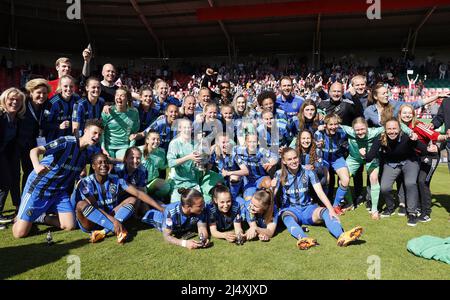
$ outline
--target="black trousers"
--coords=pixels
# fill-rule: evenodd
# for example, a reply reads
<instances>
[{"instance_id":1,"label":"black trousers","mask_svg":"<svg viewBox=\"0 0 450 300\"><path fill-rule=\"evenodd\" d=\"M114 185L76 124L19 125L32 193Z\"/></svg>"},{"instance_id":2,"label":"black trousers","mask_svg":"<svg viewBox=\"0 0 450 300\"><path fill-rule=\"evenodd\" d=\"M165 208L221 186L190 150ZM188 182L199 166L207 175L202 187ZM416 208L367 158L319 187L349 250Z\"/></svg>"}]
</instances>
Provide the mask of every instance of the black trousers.
<instances>
[{"instance_id":1,"label":"black trousers","mask_svg":"<svg viewBox=\"0 0 450 300\"><path fill-rule=\"evenodd\" d=\"M9 193L11 193L12 202L14 206L19 207L20 203L20 170L19 157L16 144L11 142L0 154L0 170L1 174L0 179L0 213L3 211L6 200Z\"/></svg>"},{"instance_id":2,"label":"black trousers","mask_svg":"<svg viewBox=\"0 0 450 300\"><path fill-rule=\"evenodd\" d=\"M18 153L22 170L23 175L22 176L21 192L23 192L28 176L29 176L33 169L33 166L30 157L30 152L32 148L31 147L21 146L20 145L16 148L18 148Z\"/></svg>"},{"instance_id":3,"label":"black trousers","mask_svg":"<svg viewBox=\"0 0 450 300\"><path fill-rule=\"evenodd\" d=\"M440 158L440 152L435 155L426 155L421 157L420 165L420 169L418 179L420 202L421 213L430 216L431 212L431 200L432 196L430 188L430 184L434 173L439 164Z\"/></svg>"}]
</instances>

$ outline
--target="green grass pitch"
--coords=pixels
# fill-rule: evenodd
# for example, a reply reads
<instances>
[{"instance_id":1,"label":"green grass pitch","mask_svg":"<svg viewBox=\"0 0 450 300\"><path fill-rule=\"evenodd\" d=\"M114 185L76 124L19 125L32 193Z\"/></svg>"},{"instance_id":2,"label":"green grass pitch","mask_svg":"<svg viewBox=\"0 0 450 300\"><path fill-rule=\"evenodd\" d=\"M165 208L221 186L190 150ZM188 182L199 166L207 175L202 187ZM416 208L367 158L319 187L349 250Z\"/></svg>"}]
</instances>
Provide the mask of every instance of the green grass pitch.
<instances>
[{"instance_id":1,"label":"green grass pitch","mask_svg":"<svg viewBox=\"0 0 450 300\"><path fill-rule=\"evenodd\" d=\"M441 262L431 261L416 257L406 250L407 240L424 235L432 235L442 237L450 237L450 176L446 165L440 165L432 181L433 203L432 221L428 223L420 223L415 227L406 226L406 217L395 216L377 221L372 221L364 206L346 213L341 219L345 230L360 224L366 230L358 244L342 248L336 246L336 241L324 227L310 227L309 236L316 238L321 245L306 251L297 250L295 239L284 229L269 242L248 242L243 247L220 240L214 240L214 246L208 249L196 250L192 251L165 243L160 232L136 221L132 221L126 225L131 234L131 240L124 245L118 245L115 238L111 237L97 244L89 244L88 235L78 230L70 232L58 231L53 232L54 245L48 246L46 242L47 226L39 226L30 237L18 240L13 238L10 227L0 232L0 279L67 279L67 274L73 264L67 260L72 254L80 258L80 279L141 279L224 280L283 279L287 280L310 279L336 279L351 280L368 279L368 272L373 269L371 258L375 256L379 257L380 279L450 279L450 266ZM7 208L12 208L8 198Z\"/></svg>"}]
</instances>

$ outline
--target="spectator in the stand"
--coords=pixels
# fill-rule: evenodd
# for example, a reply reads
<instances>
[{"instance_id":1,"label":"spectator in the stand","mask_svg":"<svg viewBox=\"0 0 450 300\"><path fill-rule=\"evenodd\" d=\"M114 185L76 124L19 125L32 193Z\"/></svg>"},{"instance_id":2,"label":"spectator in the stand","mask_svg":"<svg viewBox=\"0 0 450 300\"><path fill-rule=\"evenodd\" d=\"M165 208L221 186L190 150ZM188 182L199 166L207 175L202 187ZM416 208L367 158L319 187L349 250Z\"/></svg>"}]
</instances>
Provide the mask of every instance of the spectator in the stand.
<instances>
[{"instance_id":1,"label":"spectator in the stand","mask_svg":"<svg viewBox=\"0 0 450 300\"><path fill-rule=\"evenodd\" d=\"M231 85L229 81L227 80L222 80L219 84L219 88L220 94L218 94L214 92L212 92L212 97L211 97L213 101L214 102L219 105L224 104L230 104L233 100L233 96L231 93Z\"/></svg>"},{"instance_id":2,"label":"spectator in the stand","mask_svg":"<svg viewBox=\"0 0 450 300\"><path fill-rule=\"evenodd\" d=\"M210 88L215 84L217 72L213 72L215 71L211 68L207 68L205 73L202 78L201 83L201 87L205 87Z\"/></svg>"},{"instance_id":3,"label":"spectator in the stand","mask_svg":"<svg viewBox=\"0 0 450 300\"><path fill-rule=\"evenodd\" d=\"M415 94L414 92L416 88L416 83L419 77L419 73L415 78L416 79L409 78L409 74L407 74L408 83L408 87L410 94L410 96L413 96Z\"/></svg>"},{"instance_id":4,"label":"spectator in the stand","mask_svg":"<svg viewBox=\"0 0 450 300\"><path fill-rule=\"evenodd\" d=\"M287 76L283 76L280 81L280 85L281 95L278 96L275 103L275 107L284 111L288 117L293 117L297 115L304 100L302 97L298 96L293 93L293 86L292 79Z\"/></svg>"},{"instance_id":5,"label":"spectator in the stand","mask_svg":"<svg viewBox=\"0 0 450 300\"><path fill-rule=\"evenodd\" d=\"M439 79L441 80L445 79L447 72L448 68L447 64L443 63L441 63L439 67Z\"/></svg>"}]
</instances>

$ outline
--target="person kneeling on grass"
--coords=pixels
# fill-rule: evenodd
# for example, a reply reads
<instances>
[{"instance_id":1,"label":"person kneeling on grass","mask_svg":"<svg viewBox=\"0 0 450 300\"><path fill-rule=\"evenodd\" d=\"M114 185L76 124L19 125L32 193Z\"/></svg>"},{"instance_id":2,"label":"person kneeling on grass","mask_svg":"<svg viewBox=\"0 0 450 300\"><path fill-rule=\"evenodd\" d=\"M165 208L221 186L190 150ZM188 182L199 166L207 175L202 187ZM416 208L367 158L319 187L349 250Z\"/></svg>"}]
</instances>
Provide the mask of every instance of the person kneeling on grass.
<instances>
[{"instance_id":1,"label":"person kneeling on grass","mask_svg":"<svg viewBox=\"0 0 450 300\"><path fill-rule=\"evenodd\" d=\"M14 238L21 238L27 236L34 222L37 222L55 226L67 230L71 230L75 228L75 224L74 208L70 200L70 196L68 191L72 190L76 179L85 168L86 164L94 154L100 152L100 147L95 147L99 140L102 133L103 127L99 121L94 120L86 122L84 129L84 135L80 138L69 136L61 137L43 146L39 146L30 150L30 157L34 169L28 177L22 196L18 214L12 230ZM57 216L50 216L45 213L57 211ZM39 155L44 155L43 161L39 161Z\"/></svg>"},{"instance_id":2,"label":"person kneeling on grass","mask_svg":"<svg viewBox=\"0 0 450 300\"><path fill-rule=\"evenodd\" d=\"M176 191L181 195L181 201L172 203L166 206L163 212L156 210L149 210L142 219L143 222L163 232L164 239L168 242L172 244L192 249L204 248L210 246L207 224L205 206L205 202L202 194L195 189L190 189L180 188ZM196 225L200 237L200 241L183 239L182 235L191 234L194 230Z\"/></svg>"},{"instance_id":3,"label":"person kneeling on grass","mask_svg":"<svg viewBox=\"0 0 450 300\"><path fill-rule=\"evenodd\" d=\"M137 198L161 211L165 210L160 205L146 194L116 175L109 174L109 163L108 158L105 154L101 153L95 155L92 160L92 168L94 173L82 179L75 190L73 196L76 203L76 217L81 230L91 234L90 242L94 243L103 240L109 232L114 232L117 236L118 243L124 243L128 234L122 224L134 214ZM118 196L123 190L132 196L119 203Z\"/></svg>"},{"instance_id":4,"label":"person kneeling on grass","mask_svg":"<svg viewBox=\"0 0 450 300\"><path fill-rule=\"evenodd\" d=\"M315 172L301 167L297 152L291 148L287 148L282 150L282 169L276 172L275 178L272 181L272 185L275 189L275 195L281 188L282 201L280 214L283 221L291 235L298 239L297 243L298 249L305 250L318 244L316 240L308 237L303 230L301 225L317 225L323 222L332 235L337 239L337 246L346 246L360 237L363 231L361 227L356 227L349 231L344 232L338 217L329 200L324 192ZM309 193L308 187L310 183L319 198L325 206L325 208L312 203Z\"/></svg>"}]
</instances>

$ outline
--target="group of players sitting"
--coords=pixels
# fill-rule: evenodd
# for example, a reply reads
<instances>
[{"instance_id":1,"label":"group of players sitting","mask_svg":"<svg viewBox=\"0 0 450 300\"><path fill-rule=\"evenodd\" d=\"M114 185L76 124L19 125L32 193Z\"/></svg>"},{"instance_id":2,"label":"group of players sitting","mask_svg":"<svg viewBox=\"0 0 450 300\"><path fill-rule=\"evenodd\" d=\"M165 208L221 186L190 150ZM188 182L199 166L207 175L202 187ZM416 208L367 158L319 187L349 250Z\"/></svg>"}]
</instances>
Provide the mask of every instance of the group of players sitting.
<instances>
[{"instance_id":1,"label":"group of players sitting","mask_svg":"<svg viewBox=\"0 0 450 300\"><path fill-rule=\"evenodd\" d=\"M159 80L154 97L151 89L141 89L140 99L132 99L124 88L116 89L114 106L106 105L99 96L99 81L90 77L86 84L87 97L77 101L72 111L60 111L74 117L71 124L73 135L56 135L44 145L37 146L29 152L34 171L27 178L13 230L14 237L26 237L34 222L47 224L70 230L77 227L90 234L90 242L97 242L114 233L119 243L125 243L128 233L123 224L133 215L162 232L167 242L192 249L210 246L210 236L239 243L256 239L267 242L275 235L279 218L302 250L317 245L317 241L307 236L303 226L324 224L340 246L345 246L361 237L363 229L359 226L344 232L338 216L358 204L346 201L350 179L365 164L370 184L371 216L374 220L392 215L396 206L391 193L394 180L399 179L407 202L399 205L408 212L408 225L430 221L431 201L427 201L427 192L418 190L417 183L428 162L419 158L435 158L439 148L431 142L447 140L448 136L433 132L415 119L415 106L387 99L382 85L377 85L372 92L373 103L363 114L355 115L350 124L344 124L340 114L346 105L358 112L355 100L343 98L338 84L331 85L327 100L318 103L292 94L292 82L288 77L281 80L282 93L276 98L274 91L264 91L258 97L257 103L248 103L244 95L236 95L230 102L225 98L211 101L209 88L202 89L197 97L190 95L181 100L167 97L167 83ZM372 116L369 112L372 105L377 113L379 126L369 126ZM2 105L7 109L14 92L2 93ZM184 234L197 230L201 241L191 240ZM386 202L386 209L379 214L379 198L381 194ZM333 201L334 185L330 179L338 175L339 181ZM64 90L53 96L65 101ZM142 146L133 146L140 138L145 138ZM161 84L165 86L164 97L159 92ZM290 81L290 89L284 89L283 84ZM430 175L424 185L429 189ZM153 121L149 124L149 114L153 114ZM48 105L56 105L51 99Z\"/></svg>"}]
</instances>

